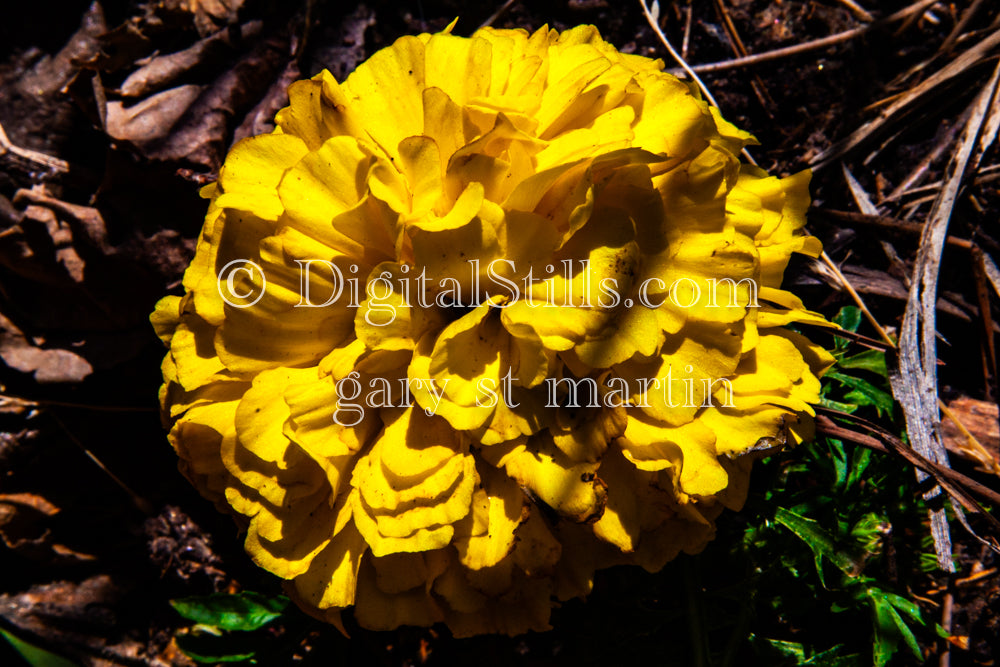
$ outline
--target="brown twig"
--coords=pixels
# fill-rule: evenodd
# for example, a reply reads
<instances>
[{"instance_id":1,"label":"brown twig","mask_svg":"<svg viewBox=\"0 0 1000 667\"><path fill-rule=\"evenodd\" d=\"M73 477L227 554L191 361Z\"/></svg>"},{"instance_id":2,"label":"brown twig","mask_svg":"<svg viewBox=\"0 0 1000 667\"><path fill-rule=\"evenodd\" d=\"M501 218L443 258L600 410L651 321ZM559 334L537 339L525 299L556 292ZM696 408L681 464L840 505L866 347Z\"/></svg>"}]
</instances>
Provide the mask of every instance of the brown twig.
<instances>
[{"instance_id":1,"label":"brown twig","mask_svg":"<svg viewBox=\"0 0 1000 667\"><path fill-rule=\"evenodd\" d=\"M9 405L26 408L43 407L63 407L90 411L105 412L135 412L154 413L159 411L156 407L133 406L115 406L79 403L41 399L30 399L6 393L0 393L0 406Z\"/></svg>"},{"instance_id":2,"label":"brown twig","mask_svg":"<svg viewBox=\"0 0 1000 667\"><path fill-rule=\"evenodd\" d=\"M75 446L129 496L136 508L145 515L150 516L155 514L152 505L144 498L135 492L122 480L116 475L92 452L74 434L52 411L48 411L48 415L60 428L71 442Z\"/></svg>"},{"instance_id":3,"label":"brown twig","mask_svg":"<svg viewBox=\"0 0 1000 667\"><path fill-rule=\"evenodd\" d=\"M864 124L844 139L817 156L811 165L814 170L819 170L869 140L885 127L889 120L894 118L909 110L929 93L967 71L972 66L987 55L1000 44L1000 30L996 30L954 60L912 88L904 95L880 113L878 117Z\"/></svg>"},{"instance_id":4,"label":"brown twig","mask_svg":"<svg viewBox=\"0 0 1000 667\"><path fill-rule=\"evenodd\" d=\"M827 209L813 209L810 214L838 222L863 225L894 231L920 235L923 230L923 225L893 217ZM952 246L968 250L972 249L974 245L971 241L952 236L947 236L946 243Z\"/></svg>"},{"instance_id":5,"label":"brown twig","mask_svg":"<svg viewBox=\"0 0 1000 667\"><path fill-rule=\"evenodd\" d=\"M845 338L855 343L868 348L885 352L892 350L893 348L890 344L850 331L843 329L829 327L807 322L801 322L796 326L807 326L818 332L826 333L834 337Z\"/></svg>"},{"instance_id":6,"label":"brown twig","mask_svg":"<svg viewBox=\"0 0 1000 667\"><path fill-rule=\"evenodd\" d=\"M693 0L688 0L684 32L682 43L681 54L683 59L687 60L692 25L693 11Z\"/></svg>"},{"instance_id":7,"label":"brown twig","mask_svg":"<svg viewBox=\"0 0 1000 667\"><path fill-rule=\"evenodd\" d=\"M480 29L491 26L511 8L518 0L506 0L503 5L479 26Z\"/></svg>"},{"instance_id":8,"label":"brown twig","mask_svg":"<svg viewBox=\"0 0 1000 667\"><path fill-rule=\"evenodd\" d=\"M973 273L975 279L977 300L981 317L983 341L981 346L985 391L987 400L992 400L996 397L997 365L995 338L993 333L994 325L991 314L989 287L989 279L985 253L979 247L972 247Z\"/></svg>"},{"instance_id":9,"label":"brown twig","mask_svg":"<svg viewBox=\"0 0 1000 667\"><path fill-rule=\"evenodd\" d=\"M977 496L995 506L1000 508L1000 493L952 469L930 461L914 451L893 435L870 421L854 416L820 407L817 407L816 425L817 431L829 436L850 441L883 453L898 455L915 467L930 475L964 507L971 512L979 514L1000 534L1000 521L991 514L984 511L971 496ZM838 425L833 421L833 417L855 423L866 429L869 433L863 433Z\"/></svg>"},{"instance_id":10,"label":"brown twig","mask_svg":"<svg viewBox=\"0 0 1000 667\"><path fill-rule=\"evenodd\" d=\"M918 12L922 12L939 0L921 0L883 19L822 38L787 47L781 48L766 52L720 62L695 65L690 68L698 73L713 72L754 65L808 52L843 43L859 36L875 28L896 22Z\"/></svg>"},{"instance_id":11,"label":"brown twig","mask_svg":"<svg viewBox=\"0 0 1000 667\"><path fill-rule=\"evenodd\" d=\"M731 47L738 57L744 57L749 54L726 7L724 0L715 0L715 7L726 28L727 37ZM773 98L769 94L763 82L757 74L753 74L752 88L762 107L769 117L773 118L774 116L771 110L774 106Z\"/></svg>"},{"instance_id":12,"label":"brown twig","mask_svg":"<svg viewBox=\"0 0 1000 667\"><path fill-rule=\"evenodd\" d=\"M691 78L697 85L712 106L718 107L718 104L707 87L697 74L688 64L684 58L677 52L661 29L658 22L658 5L654 4L656 8L656 15L652 12L647 4L646 0L638 0L647 21L671 56Z\"/></svg>"},{"instance_id":13,"label":"brown twig","mask_svg":"<svg viewBox=\"0 0 1000 667\"><path fill-rule=\"evenodd\" d=\"M877 320L868 308L861 296L839 268L824 250L820 257L822 262L832 273L836 279L844 289L850 295L871 325L878 333L882 340L894 348L896 344Z\"/></svg>"},{"instance_id":14,"label":"brown twig","mask_svg":"<svg viewBox=\"0 0 1000 667\"><path fill-rule=\"evenodd\" d=\"M858 19L869 22L874 21L874 17L865 9L853 0L839 0L837 1L846 6Z\"/></svg>"},{"instance_id":15,"label":"brown twig","mask_svg":"<svg viewBox=\"0 0 1000 667\"><path fill-rule=\"evenodd\" d=\"M942 135L931 149L917 165L883 201L888 202L898 199L902 194L910 190L926 176L931 165L942 157L957 139L959 133L967 121L969 110L967 109Z\"/></svg>"},{"instance_id":16,"label":"brown twig","mask_svg":"<svg viewBox=\"0 0 1000 667\"><path fill-rule=\"evenodd\" d=\"M974 570L973 573L968 576L955 581L955 586L960 587L972 584L986 578L994 576L998 571L998 567L992 567L988 569L981 569L977 571Z\"/></svg>"},{"instance_id":17,"label":"brown twig","mask_svg":"<svg viewBox=\"0 0 1000 667\"><path fill-rule=\"evenodd\" d=\"M972 4L963 12L961 17L952 30L938 49L938 54L946 54L951 51L958 39L964 32L970 21L982 6L985 0L973 0Z\"/></svg>"},{"instance_id":18,"label":"brown twig","mask_svg":"<svg viewBox=\"0 0 1000 667\"><path fill-rule=\"evenodd\" d=\"M717 102L706 85L691 68L686 61L674 48L660 27L658 21L658 4L654 1L654 8L655 12L650 10L646 0L638 0L647 21L671 56L697 85L712 106L719 107ZM752 164L756 165L757 163L747 149L743 148L740 153Z\"/></svg>"},{"instance_id":19,"label":"brown twig","mask_svg":"<svg viewBox=\"0 0 1000 667\"><path fill-rule=\"evenodd\" d=\"M940 436L933 426L939 419L941 401L938 395L936 336L936 310L938 279L945 240L951 215L985 119L1000 80L999 64L990 79L976 97L958 149L947 166L945 184L934 204L923 232L912 276L909 296L899 337L899 372L889 374L893 392L902 407L910 442L915 452L944 467L948 467L948 457ZM948 522L944 510L930 510L931 528L940 567L949 572L954 571ZM918 473L918 481L922 481L925 475ZM1000 30L994 35L1000 43Z\"/></svg>"},{"instance_id":20,"label":"brown twig","mask_svg":"<svg viewBox=\"0 0 1000 667\"><path fill-rule=\"evenodd\" d=\"M1000 165L990 165L979 170L977 174L968 181L973 185L978 185L998 180L1000 180ZM930 193L936 193L943 185L943 181L937 181L911 189L907 192L903 193L903 196L915 196Z\"/></svg>"},{"instance_id":21,"label":"brown twig","mask_svg":"<svg viewBox=\"0 0 1000 667\"><path fill-rule=\"evenodd\" d=\"M3 126L0 124L0 163L4 157L9 155L16 160L22 161L34 166L35 169L44 169L54 173L66 173L70 171L70 166L68 162L40 152L19 147L12 143L5 132Z\"/></svg>"},{"instance_id":22,"label":"brown twig","mask_svg":"<svg viewBox=\"0 0 1000 667\"><path fill-rule=\"evenodd\" d=\"M952 592L948 591L945 596L942 607L941 618L941 626L950 636L951 632L953 610L954 606L954 596ZM944 650L939 658L939 667L950 667L950 660L951 654L949 642L945 642Z\"/></svg>"}]
</instances>

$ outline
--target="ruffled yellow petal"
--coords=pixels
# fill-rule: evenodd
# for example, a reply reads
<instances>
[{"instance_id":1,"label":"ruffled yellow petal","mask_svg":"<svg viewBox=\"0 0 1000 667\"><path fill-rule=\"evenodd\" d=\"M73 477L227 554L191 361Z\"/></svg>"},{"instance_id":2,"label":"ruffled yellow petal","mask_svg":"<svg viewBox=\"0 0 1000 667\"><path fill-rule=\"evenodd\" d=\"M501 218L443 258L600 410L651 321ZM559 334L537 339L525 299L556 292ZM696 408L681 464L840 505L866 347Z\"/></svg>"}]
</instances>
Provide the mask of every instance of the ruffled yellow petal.
<instances>
[{"instance_id":1,"label":"ruffled yellow petal","mask_svg":"<svg viewBox=\"0 0 1000 667\"><path fill-rule=\"evenodd\" d=\"M358 491L353 497L352 505L356 524L377 557L399 552L415 552L444 547L450 543L455 531L454 524L469 513L474 489L478 482L474 458L467 453L467 445L440 417L426 417L421 409L407 408L389 422L369 453L357 463L351 482Z\"/></svg>"},{"instance_id":2,"label":"ruffled yellow petal","mask_svg":"<svg viewBox=\"0 0 1000 667\"><path fill-rule=\"evenodd\" d=\"M343 628L340 611L352 606L358 624L375 630L445 622L455 636L546 630L554 601L590 593L597 570L629 562L654 571L681 552L696 553L712 538L717 513L743 504L753 458L810 435L820 377L833 359L787 324L829 324L780 285L792 253L817 256L820 243L802 231L808 206L808 171L781 180L738 161L741 148L756 141L707 105L694 86L665 73L662 62L618 52L590 25L563 31L478 30L470 39L444 32L403 38L362 64L341 84L328 71L292 85L275 131L234 145L216 183L201 190L210 203L181 295L162 299L150 320L168 350L163 362L162 414L183 473L217 506L236 515L252 560L283 579L290 598L315 617Z\"/></svg>"}]
</instances>

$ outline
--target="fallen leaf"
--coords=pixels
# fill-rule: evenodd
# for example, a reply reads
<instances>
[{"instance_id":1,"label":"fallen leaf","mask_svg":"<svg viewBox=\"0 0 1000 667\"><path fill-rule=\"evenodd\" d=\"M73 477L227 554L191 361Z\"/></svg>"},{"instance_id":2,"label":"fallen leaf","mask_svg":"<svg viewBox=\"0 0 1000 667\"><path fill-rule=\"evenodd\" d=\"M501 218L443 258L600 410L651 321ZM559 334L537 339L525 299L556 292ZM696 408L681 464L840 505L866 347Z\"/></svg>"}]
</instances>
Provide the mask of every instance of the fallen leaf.
<instances>
[{"instance_id":1,"label":"fallen leaf","mask_svg":"<svg viewBox=\"0 0 1000 667\"><path fill-rule=\"evenodd\" d=\"M95 560L93 555L78 552L62 544L55 543L52 538L52 533L47 524L47 519L59 513L60 509L41 496L30 493L0 494L0 537L8 548L32 560L51 564L74 563Z\"/></svg>"},{"instance_id":2,"label":"fallen leaf","mask_svg":"<svg viewBox=\"0 0 1000 667\"><path fill-rule=\"evenodd\" d=\"M93 368L87 360L71 351L63 349L39 347L30 342L10 320L0 314L0 359L9 367L23 373L31 373L38 383L75 383L81 381L93 372Z\"/></svg>"},{"instance_id":3,"label":"fallen leaf","mask_svg":"<svg viewBox=\"0 0 1000 667\"><path fill-rule=\"evenodd\" d=\"M998 420L1000 410L995 402L983 401L964 396L955 399L948 404L948 408L985 449L985 452L971 450L966 437L950 418L944 417L941 422L942 437L946 448L951 452L964 458L975 461L990 470L989 460L983 460L984 455L992 457L995 464L1000 463L1000 424Z\"/></svg>"},{"instance_id":4,"label":"fallen leaf","mask_svg":"<svg viewBox=\"0 0 1000 667\"><path fill-rule=\"evenodd\" d=\"M163 4L169 10L184 12L189 12L193 17L194 23L200 34L205 35L210 34L235 18L238 11L243 4L243 0L166 0Z\"/></svg>"},{"instance_id":5,"label":"fallen leaf","mask_svg":"<svg viewBox=\"0 0 1000 667\"><path fill-rule=\"evenodd\" d=\"M121 620L115 612L123 594L108 575L98 575L77 583L64 581L34 586L20 594L0 594L0 613L4 627L24 641L74 657L83 665L147 664L151 667L169 667L160 659L146 654L146 645L126 636L121 626Z\"/></svg>"},{"instance_id":6,"label":"fallen leaf","mask_svg":"<svg viewBox=\"0 0 1000 667\"><path fill-rule=\"evenodd\" d=\"M203 90L203 86L188 84L169 89L155 94L129 106L120 101L107 101L106 131L111 137L120 141L129 141L141 149L152 142L167 137L174 126L197 99Z\"/></svg>"},{"instance_id":7,"label":"fallen leaf","mask_svg":"<svg viewBox=\"0 0 1000 667\"><path fill-rule=\"evenodd\" d=\"M118 90L123 97L143 97L164 88L195 68L217 65L234 52L238 44L255 37L261 32L262 21L252 21L242 25L236 35L239 40L234 40L231 31L221 31L198 41L190 47L170 54L154 57L129 75Z\"/></svg>"}]
</instances>

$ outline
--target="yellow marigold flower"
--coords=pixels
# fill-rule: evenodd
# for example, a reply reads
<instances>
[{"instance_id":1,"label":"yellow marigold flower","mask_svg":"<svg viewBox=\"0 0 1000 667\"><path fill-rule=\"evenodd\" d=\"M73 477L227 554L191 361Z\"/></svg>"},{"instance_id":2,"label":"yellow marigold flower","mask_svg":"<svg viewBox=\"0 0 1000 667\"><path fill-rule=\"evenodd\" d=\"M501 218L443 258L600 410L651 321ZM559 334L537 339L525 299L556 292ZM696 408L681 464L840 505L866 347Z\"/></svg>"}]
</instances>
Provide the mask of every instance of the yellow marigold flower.
<instances>
[{"instance_id":1,"label":"yellow marigold flower","mask_svg":"<svg viewBox=\"0 0 1000 667\"><path fill-rule=\"evenodd\" d=\"M589 25L562 32L482 29L468 39L445 33L400 38L339 83L327 72L293 85L274 132L237 143L207 195L212 199L194 259L184 278L185 296L163 298L151 319L167 345L161 401L182 470L208 499L243 518L247 551L258 565L287 580L288 591L305 609L336 624L347 606L365 628L447 623L456 635L546 629L553 601L587 594L596 569L629 562L654 571L681 552L698 553L712 536L719 511L742 505L754 445L804 437L830 355L784 325L824 320L779 286L791 253L819 254L819 242L802 234L809 173L779 179L738 161L739 151L754 139L725 121L687 84L662 71L662 62L617 52Z\"/></svg>"}]
</instances>

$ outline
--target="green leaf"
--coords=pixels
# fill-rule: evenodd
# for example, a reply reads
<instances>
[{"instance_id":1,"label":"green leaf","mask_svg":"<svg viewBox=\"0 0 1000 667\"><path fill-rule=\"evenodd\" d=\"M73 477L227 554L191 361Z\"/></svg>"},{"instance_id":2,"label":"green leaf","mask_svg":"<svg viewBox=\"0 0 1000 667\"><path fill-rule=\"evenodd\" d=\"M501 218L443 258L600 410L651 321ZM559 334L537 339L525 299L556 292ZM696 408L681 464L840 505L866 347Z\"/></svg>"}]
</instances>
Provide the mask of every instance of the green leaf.
<instances>
[{"instance_id":1,"label":"green leaf","mask_svg":"<svg viewBox=\"0 0 1000 667\"><path fill-rule=\"evenodd\" d=\"M898 650L899 637L894 621L889 613L892 607L886 603L872 597L871 601L874 617L873 660L876 667L884 667Z\"/></svg>"},{"instance_id":2,"label":"green leaf","mask_svg":"<svg viewBox=\"0 0 1000 667\"><path fill-rule=\"evenodd\" d=\"M891 414L894 403L892 396L888 393L876 387L866 380L834 371L828 371L823 377L836 380L852 390L845 395L846 400L851 401L859 405L871 405L875 406L880 416L887 414Z\"/></svg>"},{"instance_id":3,"label":"green leaf","mask_svg":"<svg viewBox=\"0 0 1000 667\"><path fill-rule=\"evenodd\" d=\"M842 441L831 438L827 438L826 442L829 448L835 474L835 486L838 488L842 487L848 478L848 467L845 449Z\"/></svg>"},{"instance_id":4,"label":"green leaf","mask_svg":"<svg viewBox=\"0 0 1000 667\"><path fill-rule=\"evenodd\" d=\"M170 604L183 617L194 622L232 631L251 631L263 627L278 617L289 604L288 598L281 596L271 598L258 593L248 591L236 594L214 594L206 596L196 596L172 600Z\"/></svg>"},{"instance_id":5,"label":"green leaf","mask_svg":"<svg viewBox=\"0 0 1000 667\"><path fill-rule=\"evenodd\" d=\"M873 656L878 667L884 666L898 649L899 641L903 641L917 659L921 659L922 655L917 641L913 633L890 601L888 597L900 598L876 588L869 588L866 593L872 605L875 618L875 641L873 645Z\"/></svg>"},{"instance_id":6,"label":"green leaf","mask_svg":"<svg viewBox=\"0 0 1000 667\"><path fill-rule=\"evenodd\" d=\"M850 404L831 400L825 397L821 397L820 404L824 407L848 414L851 414L857 410L859 406L855 404Z\"/></svg>"},{"instance_id":7,"label":"green leaf","mask_svg":"<svg viewBox=\"0 0 1000 667\"><path fill-rule=\"evenodd\" d=\"M775 664L776 659L782 664L794 665L798 667L862 667L861 657L857 654L845 655L839 655L845 648L842 643L807 658L807 650L802 643L751 636L751 640L758 649L758 653L765 652L769 659L768 664Z\"/></svg>"},{"instance_id":8,"label":"green leaf","mask_svg":"<svg viewBox=\"0 0 1000 667\"><path fill-rule=\"evenodd\" d=\"M922 617L920 608L917 604L907 599L895 594L880 589L881 595L891 604L897 609L903 612L913 620L924 626L925 622Z\"/></svg>"},{"instance_id":9,"label":"green leaf","mask_svg":"<svg viewBox=\"0 0 1000 667\"><path fill-rule=\"evenodd\" d=\"M834 539L818 522L781 507L777 507L775 511L775 520L790 530L807 544L812 551L816 559L817 569L822 581L822 570L820 564L821 556L828 559L846 574L852 577L858 576L864 568L864 559L843 549L839 548Z\"/></svg>"},{"instance_id":10,"label":"green leaf","mask_svg":"<svg viewBox=\"0 0 1000 667\"><path fill-rule=\"evenodd\" d=\"M838 312L833 321L842 328L851 332L855 332L860 325L862 317L861 310L855 306L845 306Z\"/></svg>"},{"instance_id":11,"label":"green leaf","mask_svg":"<svg viewBox=\"0 0 1000 667\"><path fill-rule=\"evenodd\" d=\"M833 321L843 329L854 333L860 325L861 321L861 312L859 308L852 306L846 306L841 309L834 318ZM834 355L838 357L842 355L848 348L852 342L848 339L840 337L835 337L834 342L835 346Z\"/></svg>"},{"instance_id":12,"label":"green leaf","mask_svg":"<svg viewBox=\"0 0 1000 667\"><path fill-rule=\"evenodd\" d=\"M874 373L884 378L888 376L885 358L885 354L883 351L871 349L848 357L841 358L837 364L840 368L863 370Z\"/></svg>"},{"instance_id":13,"label":"green leaf","mask_svg":"<svg viewBox=\"0 0 1000 667\"><path fill-rule=\"evenodd\" d=\"M864 447L859 447L855 449L849 474L846 482L845 489L848 489L856 485L862 478L871 460L871 450Z\"/></svg>"},{"instance_id":14,"label":"green leaf","mask_svg":"<svg viewBox=\"0 0 1000 667\"><path fill-rule=\"evenodd\" d=\"M211 635L185 634L179 634L174 636L178 648L187 656L196 662L205 664L232 663L245 662L255 657L257 651L242 648L229 637L218 637Z\"/></svg>"},{"instance_id":15,"label":"green leaf","mask_svg":"<svg viewBox=\"0 0 1000 667\"><path fill-rule=\"evenodd\" d=\"M812 667L862 667L861 655L856 654L852 654L844 656L838 655L844 647L841 643L832 648L814 655L802 665Z\"/></svg>"},{"instance_id":16,"label":"green leaf","mask_svg":"<svg viewBox=\"0 0 1000 667\"><path fill-rule=\"evenodd\" d=\"M77 667L77 664L65 658L45 650L33 644L27 642L0 628L0 634L27 663L33 667Z\"/></svg>"},{"instance_id":17,"label":"green leaf","mask_svg":"<svg viewBox=\"0 0 1000 667\"><path fill-rule=\"evenodd\" d=\"M783 658L790 658L794 660L796 665L802 664L805 660L806 655L804 646L800 643L761 637L760 639L764 642L779 655Z\"/></svg>"}]
</instances>

